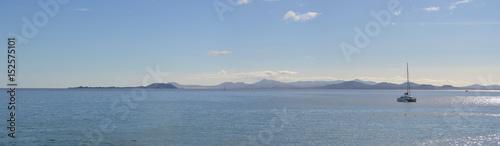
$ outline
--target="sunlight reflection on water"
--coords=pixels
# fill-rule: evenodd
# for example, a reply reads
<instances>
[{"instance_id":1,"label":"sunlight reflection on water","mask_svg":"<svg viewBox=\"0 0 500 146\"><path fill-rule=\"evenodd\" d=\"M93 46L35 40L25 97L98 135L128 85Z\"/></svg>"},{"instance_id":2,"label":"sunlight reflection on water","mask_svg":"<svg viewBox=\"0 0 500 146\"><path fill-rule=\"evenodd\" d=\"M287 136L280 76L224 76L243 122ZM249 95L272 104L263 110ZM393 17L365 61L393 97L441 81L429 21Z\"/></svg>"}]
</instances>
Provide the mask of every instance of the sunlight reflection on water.
<instances>
[{"instance_id":1,"label":"sunlight reflection on water","mask_svg":"<svg viewBox=\"0 0 500 146\"><path fill-rule=\"evenodd\" d=\"M474 105L479 106L500 106L500 96L449 96L447 97L433 98L429 100L429 103L437 104L450 105L457 105L464 104L474 106Z\"/></svg>"},{"instance_id":2,"label":"sunlight reflection on water","mask_svg":"<svg viewBox=\"0 0 500 146\"><path fill-rule=\"evenodd\" d=\"M400 103L395 100L403 92L392 90L226 90L157 90L148 92L148 97L143 101L137 103L137 108L129 111L129 118L122 120L118 118L111 119L116 128L111 132L103 134L101 145L249 145L251 141L248 137L258 138L258 144L279 145L449 145L498 145L500 129L497 125L500 120L500 92L489 92L483 96L472 96L476 93L460 91L415 91L411 93L419 99L416 103ZM97 129L101 119L114 115L110 108L115 99L129 90L22 90L19 95L23 97L23 106L19 112L19 131L22 135L15 144L20 145L74 145L88 138L81 132ZM283 118L285 114L272 112L276 109L280 111L286 108L286 114L293 118ZM261 139L263 131L273 130L272 135ZM0 144L7 142L6 135L0 135Z\"/></svg>"},{"instance_id":3,"label":"sunlight reflection on water","mask_svg":"<svg viewBox=\"0 0 500 146\"><path fill-rule=\"evenodd\" d=\"M415 145L500 145L500 134L493 134L491 135L482 136L470 137L455 138L449 139L439 140L431 141L419 144L417 143L412 143Z\"/></svg>"}]
</instances>

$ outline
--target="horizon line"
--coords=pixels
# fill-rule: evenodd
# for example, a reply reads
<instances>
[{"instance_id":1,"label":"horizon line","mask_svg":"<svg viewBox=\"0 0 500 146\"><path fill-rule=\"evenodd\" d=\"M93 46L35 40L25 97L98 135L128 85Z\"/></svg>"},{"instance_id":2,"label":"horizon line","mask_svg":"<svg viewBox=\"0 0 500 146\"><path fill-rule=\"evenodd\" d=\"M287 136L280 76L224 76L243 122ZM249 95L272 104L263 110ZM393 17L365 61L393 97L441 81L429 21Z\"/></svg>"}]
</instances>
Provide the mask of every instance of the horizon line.
<instances>
[{"instance_id":1,"label":"horizon line","mask_svg":"<svg viewBox=\"0 0 500 146\"><path fill-rule=\"evenodd\" d=\"M325 81L319 80L299 81L292 81L288 82L275 80L266 79L262 79L258 81L253 83L237 82L232 82L230 81L226 82L222 82L218 84L207 85L187 84L183 84L173 81L175 82L164 82L162 83L165 84L170 84L174 83L185 86L216 86L220 85L224 83L243 83L247 85L251 85L260 82L264 80L273 81L284 83L304 82L325 82L344 81L336 84L338 84L351 81L358 82L363 84L370 85L362 82L374 82L373 86L374 85L382 83L388 83L400 85L400 84L404 84L407 82L399 83L389 82L383 81L385 82L379 82L363 80L359 79L347 80L337 80ZM496 86L494 85L500 86L500 85L496 84L487 85L479 84L474 84L462 86L457 86L448 84L440 85L442 86L430 84L422 84L414 82L409 82L411 83L421 85L430 85L438 87L446 86L447 85L455 87L464 87L477 85L482 86ZM86 86L78 85L80 86L61 87L62 89L66 88L85 87L95 87L93 88L100 87L108 87L127 88L140 87L147 86L147 85L131 86L122 86L124 87L118 86ZM150 85L159 83L163 82L156 82L158 83L153 83L147 84ZM36 88L39 89L44 89L42 88ZM56 88L50 88L53 89L58 89ZM355 81L358 80L360 81ZM327 84L330 85L332 84Z\"/></svg>"}]
</instances>

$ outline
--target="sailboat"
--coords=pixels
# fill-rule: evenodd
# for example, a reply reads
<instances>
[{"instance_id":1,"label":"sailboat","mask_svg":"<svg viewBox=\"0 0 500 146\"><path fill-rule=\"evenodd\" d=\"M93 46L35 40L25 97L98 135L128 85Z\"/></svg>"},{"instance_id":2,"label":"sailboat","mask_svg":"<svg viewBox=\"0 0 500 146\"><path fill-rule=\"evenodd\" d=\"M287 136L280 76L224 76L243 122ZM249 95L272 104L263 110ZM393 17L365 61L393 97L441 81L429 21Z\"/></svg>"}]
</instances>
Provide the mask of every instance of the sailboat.
<instances>
[{"instance_id":1,"label":"sailboat","mask_svg":"<svg viewBox=\"0 0 500 146\"><path fill-rule=\"evenodd\" d=\"M223 90L226 90L226 87L225 84Z\"/></svg>"},{"instance_id":2,"label":"sailboat","mask_svg":"<svg viewBox=\"0 0 500 146\"><path fill-rule=\"evenodd\" d=\"M407 65L407 92L402 95L401 97L397 98L397 101L400 102L416 102L416 98L411 96L410 88L409 75L408 62Z\"/></svg>"}]
</instances>

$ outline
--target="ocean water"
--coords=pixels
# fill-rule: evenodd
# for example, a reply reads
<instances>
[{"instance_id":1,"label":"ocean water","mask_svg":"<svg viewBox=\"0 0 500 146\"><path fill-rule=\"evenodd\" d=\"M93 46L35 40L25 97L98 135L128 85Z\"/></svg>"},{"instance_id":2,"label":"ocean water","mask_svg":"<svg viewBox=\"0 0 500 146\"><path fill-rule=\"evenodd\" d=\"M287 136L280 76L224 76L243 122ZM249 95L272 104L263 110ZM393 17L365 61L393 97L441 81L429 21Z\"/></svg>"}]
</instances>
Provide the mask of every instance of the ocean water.
<instances>
[{"instance_id":1,"label":"ocean water","mask_svg":"<svg viewBox=\"0 0 500 146\"><path fill-rule=\"evenodd\" d=\"M17 91L16 112L16 139L7 137L8 129L2 128L0 136L1 145L388 145L500 145L500 92L486 91L413 91L412 95L417 97L417 103L399 103L395 101L404 91L387 90L182 90L80 89L25 89ZM7 127L7 99L0 101L5 107L0 109L2 117L1 127Z\"/></svg>"}]
</instances>

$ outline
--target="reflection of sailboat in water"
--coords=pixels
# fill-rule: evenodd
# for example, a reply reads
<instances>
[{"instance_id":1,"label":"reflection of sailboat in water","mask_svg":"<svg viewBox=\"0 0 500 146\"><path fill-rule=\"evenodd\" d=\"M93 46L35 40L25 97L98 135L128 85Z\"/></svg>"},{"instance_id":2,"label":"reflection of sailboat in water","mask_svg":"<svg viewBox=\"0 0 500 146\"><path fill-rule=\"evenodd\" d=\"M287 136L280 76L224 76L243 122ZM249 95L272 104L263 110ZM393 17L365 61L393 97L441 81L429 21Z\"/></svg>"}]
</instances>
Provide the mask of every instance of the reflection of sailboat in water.
<instances>
[{"instance_id":1,"label":"reflection of sailboat in water","mask_svg":"<svg viewBox=\"0 0 500 146\"><path fill-rule=\"evenodd\" d=\"M402 95L401 97L397 98L397 101L400 102L416 102L416 98L411 96L410 87L409 77L408 62L407 65L407 92Z\"/></svg>"}]
</instances>

